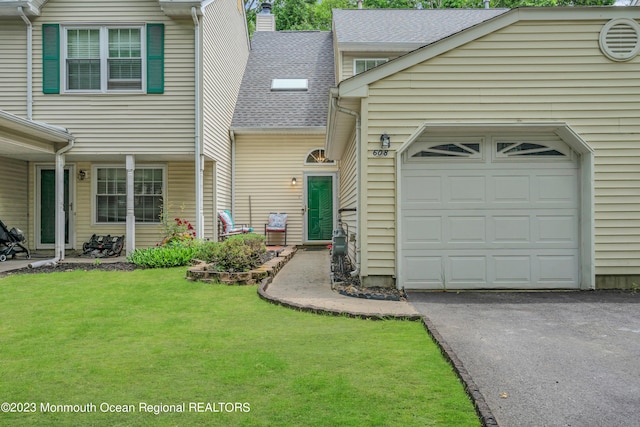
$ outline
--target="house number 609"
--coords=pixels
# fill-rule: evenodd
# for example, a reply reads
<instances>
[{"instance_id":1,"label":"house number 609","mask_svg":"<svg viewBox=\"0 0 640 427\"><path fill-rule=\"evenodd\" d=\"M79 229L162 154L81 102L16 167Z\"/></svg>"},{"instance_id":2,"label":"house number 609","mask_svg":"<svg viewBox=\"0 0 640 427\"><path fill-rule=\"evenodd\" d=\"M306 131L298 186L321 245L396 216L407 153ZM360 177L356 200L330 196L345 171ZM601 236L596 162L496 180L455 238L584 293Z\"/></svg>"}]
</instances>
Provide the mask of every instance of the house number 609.
<instances>
[{"instance_id":1,"label":"house number 609","mask_svg":"<svg viewBox=\"0 0 640 427\"><path fill-rule=\"evenodd\" d=\"M373 150L373 156L376 157L384 156L384 157L388 156L389 150Z\"/></svg>"}]
</instances>

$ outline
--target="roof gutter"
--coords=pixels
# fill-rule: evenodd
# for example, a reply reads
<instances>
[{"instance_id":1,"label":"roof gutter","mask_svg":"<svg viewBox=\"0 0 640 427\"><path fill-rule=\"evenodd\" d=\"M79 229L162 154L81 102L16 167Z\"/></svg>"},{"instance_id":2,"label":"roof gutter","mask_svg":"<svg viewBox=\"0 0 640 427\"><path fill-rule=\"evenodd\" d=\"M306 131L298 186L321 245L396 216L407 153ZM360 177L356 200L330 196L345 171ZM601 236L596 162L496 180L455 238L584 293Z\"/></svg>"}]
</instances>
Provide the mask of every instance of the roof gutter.
<instances>
[{"instance_id":1,"label":"roof gutter","mask_svg":"<svg viewBox=\"0 0 640 427\"><path fill-rule=\"evenodd\" d=\"M361 135L361 117L358 112L343 107L338 104L339 96L335 91L331 91L331 105L336 111L353 116L356 120L355 135L356 152L355 161L356 178L355 193L358 197L356 203L359 204L359 199L361 182L360 159ZM361 242L362 230L360 229L361 219L361 209L356 207L356 222L355 226L357 235L355 241L355 268L351 273L352 276L357 276L360 274L361 254Z\"/></svg>"}]
</instances>

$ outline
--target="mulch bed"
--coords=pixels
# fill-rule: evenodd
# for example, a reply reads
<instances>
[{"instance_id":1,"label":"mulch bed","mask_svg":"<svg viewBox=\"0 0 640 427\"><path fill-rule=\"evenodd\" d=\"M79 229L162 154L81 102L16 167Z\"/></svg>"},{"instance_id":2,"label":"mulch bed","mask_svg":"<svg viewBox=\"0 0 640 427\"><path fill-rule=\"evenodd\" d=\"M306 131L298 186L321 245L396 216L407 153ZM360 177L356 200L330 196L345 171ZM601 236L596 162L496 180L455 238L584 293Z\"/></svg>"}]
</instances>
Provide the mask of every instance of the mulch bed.
<instances>
[{"instance_id":1,"label":"mulch bed","mask_svg":"<svg viewBox=\"0 0 640 427\"><path fill-rule=\"evenodd\" d=\"M90 271L94 270L107 271L132 271L136 269L141 269L144 267L139 267L132 263L126 262L93 262L85 263L63 262L52 265L33 268L26 267L6 272L0 272L0 278L20 274L32 274L58 272L64 272L77 270ZM264 263L277 256L277 251L269 251L260 256L260 263Z\"/></svg>"},{"instance_id":2,"label":"mulch bed","mask_svg":"<svg viewBox=\"0 0 640 427\"><path fill-rule=\"evenodd\" d=\"M138 268L135 264L126 262L104 263L83 263L64 262L53 265L32 268L26 267L19 269L6 272L0 273L0 277L10 276L20 274L32 274L58 272L64 272L78 270L89 271L93 270L110 271L132 271Z\"/></svg>"},{"instance_id":3,"label":"mulch bed","mask_svg":"<svg viewBox=\"0 0 640 427\"><path fill-rule=\"evenodd\" d=\"M393 288L377 287L363 287L358 276L352 276L350 273L353 269L348 261L345 269L345 273L340 272L334 265L334 271L332 285L333 290L343 295L351 297L376 300L401 301L407 301L407 297L404 291Z\"/></svg>"}]
</instances>

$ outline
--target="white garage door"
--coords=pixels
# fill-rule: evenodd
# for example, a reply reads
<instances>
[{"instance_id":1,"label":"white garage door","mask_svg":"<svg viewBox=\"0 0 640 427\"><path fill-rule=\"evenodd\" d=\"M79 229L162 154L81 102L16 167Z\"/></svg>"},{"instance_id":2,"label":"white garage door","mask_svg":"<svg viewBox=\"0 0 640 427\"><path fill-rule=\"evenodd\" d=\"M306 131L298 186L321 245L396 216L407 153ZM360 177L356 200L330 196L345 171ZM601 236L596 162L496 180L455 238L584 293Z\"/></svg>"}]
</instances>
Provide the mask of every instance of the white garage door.
<instances>
[{"instance_id":1,"label":"white garage door","mask_svg":"<svg viewBox=\"0 0 640 427\"><path fill-rule=\"evenodd\" d=\"M579 188L577 156L559 138L539 137L500 138L417 141L406 151L402 167L401 206L401 285L408 289L542 289L579 287Z\"/></svg>"}]
</instances>

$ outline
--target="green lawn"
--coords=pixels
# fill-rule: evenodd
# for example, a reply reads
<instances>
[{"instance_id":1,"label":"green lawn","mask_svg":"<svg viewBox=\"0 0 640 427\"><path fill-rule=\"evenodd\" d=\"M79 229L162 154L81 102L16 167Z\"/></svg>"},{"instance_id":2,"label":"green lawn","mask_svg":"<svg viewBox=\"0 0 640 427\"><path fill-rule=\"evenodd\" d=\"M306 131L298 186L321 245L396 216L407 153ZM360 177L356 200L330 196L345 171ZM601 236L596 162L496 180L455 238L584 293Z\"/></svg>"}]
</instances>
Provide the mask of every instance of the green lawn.
<instances>
[{"instance_id":1,"label":"green lawn","mask_svg":"<svg viewBox=\"0 0 640 427\"><path fill-rule=\"evenodd\" d=\"M164 270L139 270L132 272L72 272L14 276L0 279L0 402L14 402L12 409L36 409L35 413L0 413L0 425L95 425L104 426L157 425L186 426L204 425L233 426L471 426L480 424L460 383L418 321L371 321L298 312L259 300L255 287L231 287L184 281L184 268ZM53 412L57 405L68 405L66 410L89 409L89 413ZM186 412L153 413L162 409ZM113 412L128 409L133 412Z\"/></svg>"}]
</instances>

